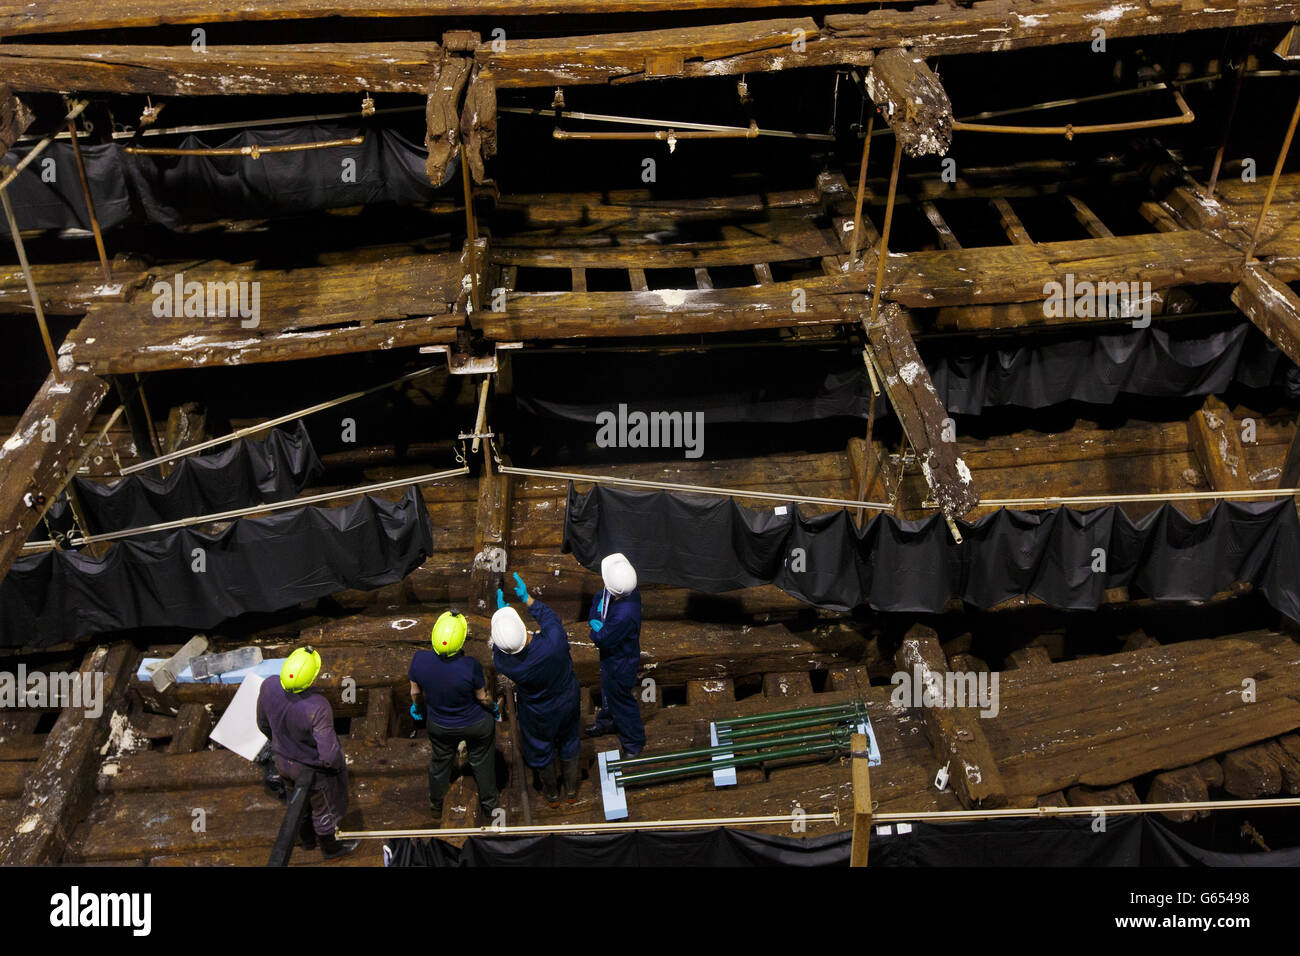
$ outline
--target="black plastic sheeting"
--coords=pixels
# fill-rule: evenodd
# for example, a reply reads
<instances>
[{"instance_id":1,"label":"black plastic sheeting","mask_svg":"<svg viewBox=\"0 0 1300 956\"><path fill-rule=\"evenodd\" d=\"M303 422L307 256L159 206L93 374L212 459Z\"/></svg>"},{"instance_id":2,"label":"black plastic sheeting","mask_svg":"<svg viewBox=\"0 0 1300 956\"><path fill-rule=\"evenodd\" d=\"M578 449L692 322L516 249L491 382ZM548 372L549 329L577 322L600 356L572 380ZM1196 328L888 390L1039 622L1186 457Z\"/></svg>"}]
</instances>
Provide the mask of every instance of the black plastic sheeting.
<instances>
[{"instance_id":1,"label":"black plastic sheeting","mask_svg":"<svg viewBox=\"0 0 1300 956\"><path fill-rule=\"evenodd\" d=\"M156 223L173 229L187 223L220 219L273 217L372 203L420 204L432 201L438 190L428 182L425 166L427 151L391 129L365 129L365 143L289 153L265 154L255 161L246 157L189 157L130 155L120 143L81 147L100 224L107 229L126 223ZM10 185L9 192L20 229L91 228L70 142L55 142ZM169 136L166 146L187 149L300 144L356 137L363 129L335 124L315 124L288 128L246 130L221 141L218 134L189 135L179 142ZM31 147L10 150L3 162L15 166ZM345 181L345 160L354 160L355 181ZM458 161L449 164L446 182L456 173ZM141 141L145 147L160 142L151 137Z\"/></svg>"},{"instance_id":2,"label":"black plastic sheeting","mask_svg":"<svg viewBox=\"0 0 1300 956\"><path fill-rule=\"evenodd\" d=\"M275 429L262 441L240 439L221 450L179 459L171 473L161 480L144 474L131 474L112 484L77 478L73 482L91 534L144 526L291 499L324 471L300 419L291 429ZM54 503L46 515L57 529L70 524L70 513L65 500Z\"/></svg>"},{"instance_id":3,"label":"black plastic sheeting","mask_svg":"<svg viewBox=\"0 0 1300 956\"><path fill-rule=\"evenodd\" d=\"M154 626L206 629L244 613L274 611L347 589L373 589L401 580L434 553L430 517L417 487L395 502L368 496L341 507L302 507L262 517L238 519L218 534L205 534L189 529L118 541L100 558L76 551L52 551L19 559L0 584L0 647L45 646L103 632ZM194 549L204 549L206 571L193 571Z\"/></svg>"},{"instance_id":4,"label":"black plastic sheeting","mask_svg":"<svg viewBox=\"0 0 1300 956\"><path fill-rule=\"evenodd\" d=\"M1264 853L1232 854L1205 850L1191 844L1154 816L1116 816L1107 817L1104 831L1094 831L1092 818L1014 819L937 824L913 823L910 832L871 833L868 865L926 867L979 866L1041 867L1046 866L1300 866L1300 847ZM722 828L683 831L647 831L616 834L572 834L519 837L469 837L461 848L440 840L392 840L390 866L611 866L623 867L681 866L848 866L852 834L838 833L804 839Z\"/></svg>"},{"instance_id":5,"label":"black plastic sheeting","mask_svg":"<svg viewBox=\"0 0 1300 956\"><path fill-rule=\"evenodd\" d=\"M1017 596L1031 595L1061 609L1096 609L1105 590L1122 586L1160 601L1204 601L1236 582L1251 582L1278 611L1300 621L1300 522L1292 499L1269 502L1219 502L1203 520L1192 520L1168 503L1135 522L1116 505L1081 513L1064 507L1043 511L1000 510L970 522L957 521L964 542L955 544L940 515L913 522L879 514L858 530L846 510L808 518L792 506L751 511L729 499L594 487L582 495L570 484L562 548L592 571L608 553L623 552L642 580L712 593L772 583L796 598L820 607L845 610L866 604L879 611L940 612L951 598L985 609ZM1099 552L1104 550L1105 570L1092 571Z\"/></svg>"},{"instance_id":6,"label":"black plastic sheeting","mask_svg":"<svg viewBox=\"0 0 1300 956\"><path fill-rule=\"evenodd\" d=\"M1278 387L1287 398L1300 398L1300 370L1248 320L1207 330L1190 319L1160 327L1094 332L1054 337L1026 346L968 346L961 352L942 342L922 342L919 347L941 401L951 414L979 415L987 408L1005 406L1044 408L1071 400L1108 406L1125 394L1154 398L1181 398L1221 394L1234 384L1256 389ZM729 384L727 354L661 356L651 363L615 356L604 360L616 374L630 410L703 412L705 425L746 422L783 423L815 421L838 417L866 418L869 413L869 380L859 355L842 351L750 349L736 365L735 385ZM521 410L541 417L594 424L599 413L613 410L608 402L591 402L589 379L594 374L592 357L544 357L516 360L516 392ZM877 418L888 413L886 401L876 402ZM692 383L690 396L681 395L682 383Z\"/></svg>"}]
</instances>

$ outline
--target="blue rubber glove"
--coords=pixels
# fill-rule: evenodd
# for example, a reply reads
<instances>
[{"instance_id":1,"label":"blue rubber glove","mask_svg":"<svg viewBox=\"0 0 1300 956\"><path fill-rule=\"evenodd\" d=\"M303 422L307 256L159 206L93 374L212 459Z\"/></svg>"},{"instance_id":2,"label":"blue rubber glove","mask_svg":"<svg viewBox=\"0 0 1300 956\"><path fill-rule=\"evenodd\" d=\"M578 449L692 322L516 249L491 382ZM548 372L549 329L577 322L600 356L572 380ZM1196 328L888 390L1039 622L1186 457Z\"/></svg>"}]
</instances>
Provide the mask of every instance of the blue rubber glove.
<instances>
[{"instance_id":1,"label":"blue rubber glove","mask_svg":"<svg viewBox=\"0 0 1300 956\"><path fill-rule=\"evenodd\" d=\"M413 719L418 722L424 722L425 717L424 711L417 705L413 703L410 708L410 714Z\"/></svg>"},{"instance_id":2,"label":"blue rubber glove","mask_svg":"<svg viewBox=\"0 0 1300 956\"><path fill-rule=\"evenodd\" d=\"M497 610L506 607L503 591L500 587L497 590Z\"/></svg>"},{"instance_id":3,"label":"blue rubber glove","mask_svg":"<svg viewBox=\"0 0 1300 956\"><path fill-rule=\"evenodd\" d=\"M589 626L593 632L599 632L603 627L603 622L598 619L591 619L589 622Z\"/></svg>"},{"instance_id":4,"label":"blue rubber glove","mask_svg":"<svg viewBox=\"0 0 1300 956\"><path fill-rule=\"evenodd\" d=\"M500 701L494 701L493 712L494 719L499 722L502 720Z\"/></svg>"},{"instance_id":5,"label":"blue rubber glove","mask_svg":"<svg viewBox=\"0 0 1300 956\"><path fill-rule=\"evenodd\" d=\"M527 603L529 599L529 594L525 583L517 572L513 574L516 585L514 592L520 601Z\"/></svg>"}]
</instances>

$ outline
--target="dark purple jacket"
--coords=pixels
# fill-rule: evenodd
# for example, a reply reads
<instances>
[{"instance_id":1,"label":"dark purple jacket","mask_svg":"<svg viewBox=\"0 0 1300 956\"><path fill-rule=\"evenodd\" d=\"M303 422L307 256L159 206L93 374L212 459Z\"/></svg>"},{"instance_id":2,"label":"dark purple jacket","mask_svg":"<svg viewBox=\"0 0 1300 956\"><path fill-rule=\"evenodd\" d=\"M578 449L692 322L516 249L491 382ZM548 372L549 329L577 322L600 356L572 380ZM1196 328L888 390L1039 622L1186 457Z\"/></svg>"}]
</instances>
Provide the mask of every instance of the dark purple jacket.
<instances>
[{"instance_id":1,"label":"dark purple jacket","mask_svg":"<svg viewBox=\"0 0 1300 956\"><path fill-rule=\"evenodd\" d=\"M264 680L259 691L256 719L259 729L270 738L274 752L278 757L320 770L340 772L346 767L345 757L334 728L332 708L327 698L311 688L299 694L286 691L275 678Z\"/></svg>"}]
</instances>

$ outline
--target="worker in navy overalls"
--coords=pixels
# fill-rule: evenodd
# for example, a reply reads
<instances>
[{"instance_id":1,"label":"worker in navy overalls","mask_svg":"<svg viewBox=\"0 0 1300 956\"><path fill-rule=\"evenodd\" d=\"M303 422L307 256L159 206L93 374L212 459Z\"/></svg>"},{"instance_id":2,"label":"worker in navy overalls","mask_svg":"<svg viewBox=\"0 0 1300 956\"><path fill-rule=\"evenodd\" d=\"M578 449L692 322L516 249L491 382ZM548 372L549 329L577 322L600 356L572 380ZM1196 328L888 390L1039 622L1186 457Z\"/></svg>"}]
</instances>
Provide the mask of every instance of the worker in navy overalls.
<instances>
[{"instance_id":1,"label":"worker in navy overalls","mask_svg":"<svg viewBox=\"0 0 1300 956\"><path fill-rule=\"evenodd\" d=\"M530 634L518 612L505 604L502 592L498 589L498 609L493 615L491 628L494 663L498 671L514 682L517 692L519 726L525 763L539 773L543 795L552 808L560 804L556 762L557 754L567 802L576 803L580 774L580 686L573 669L567 632L554 611L528 593L525 583L516 572L516 594L541 627Z\"/></svg>"},{"instance_id":2,"label":"worker in navy overalls","mask_svg":"<svg viewBox=\"0 0 1300 956\"><path fill-rule=\"evenodd\" d=\"M591 737L617 731L625 755L634 756L643 749L646 739L637 693L637 675L640 659L641 602L635 569L623 554L617 553L604 558L601 567L604 588L595 598L589 623L592 643L599 649L602 705L596 716L596 722L584 731Z\"/></svg>"}]
</instances>

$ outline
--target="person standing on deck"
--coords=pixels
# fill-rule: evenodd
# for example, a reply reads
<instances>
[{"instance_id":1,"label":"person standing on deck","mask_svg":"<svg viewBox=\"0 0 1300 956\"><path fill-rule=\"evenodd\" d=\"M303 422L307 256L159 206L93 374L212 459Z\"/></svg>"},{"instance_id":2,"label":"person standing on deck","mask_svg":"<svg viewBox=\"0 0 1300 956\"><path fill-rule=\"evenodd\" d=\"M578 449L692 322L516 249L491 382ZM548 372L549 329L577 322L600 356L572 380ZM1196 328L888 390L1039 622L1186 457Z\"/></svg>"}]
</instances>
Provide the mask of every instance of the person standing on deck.
<instances>
[{"instance_id":1,"label":"person standing on deck","mask_svg":"<svg viewBox=\"0 0 1300 956\"><path fill-rule=\"evenodd\" d=\"M497 708L486 686L483 670L479 661L462 653L467 636L467 621L458 611L446 611L437 619L431 635L433 649L417 651L412 658L408 673L412 698L411 715L418 721L425 720L431 747L431 758L428 772L430 809L433 815L440 818L443 811L443 800L449 788L453 757L461 741L466 741L469 764L477 785L480 808L486 822L498 807L498 790L495 777L495 715Z\"/></svg>"},{"instance_id":2,"label":"person standing on deck","mask_svg":"<svg viewBox=\"0 0 1300 956\"><path fill-rule=\"evenodd\" d=\"M311 812L304 820L299 834L301 847L312 850L319 844L326 860L337 859L356 850L361 841L338 841L334 835L346 811L348 802L348 776L345 756L335 730L332 708L324 694L310 688L321 670L321 656L309 646L293 650L282 666L279 681L264 680L259 690L256 711L258 729L271 740L276 768L292 787L310 771L315 771L315 779L310 796Z\"/></svg>"},{"instance_id":3,"label":"person standing on deck","mask_svg":"<svg viewBox=\"0 0 1300 956\"><path fill-rule=\"evenodd\" d=\"M598 736L616 731L627 757L639 754L645 746L646 737L636 691L640 654L641 601L635 569L623 554L618 553L605 557L601 565L604 588L595 598L590 623L592 643L599 649L602 703L594 724L584 729L587 736Z\"/></svg>"},{"instance_id":4,"label":"person standing on deck","mask_svg":"<svg viewBox=\"0 0 1300 956\"><path fill-rule=\"evenodd\" d=\"M492 640L495 668L514 682L518 692L518 714L525 764L539 772L543 794L549 805L556 808L560 802L556 763L557 750L567 802L576 803L580 776L580 686L573 669L567 633L554 611L528 593L525 582L515 573L515 593L539 624L541 630L530 633L516 610L506 604L502 591L498 589L498 608L492 619Z\"/></svg>"}]
</instances>

